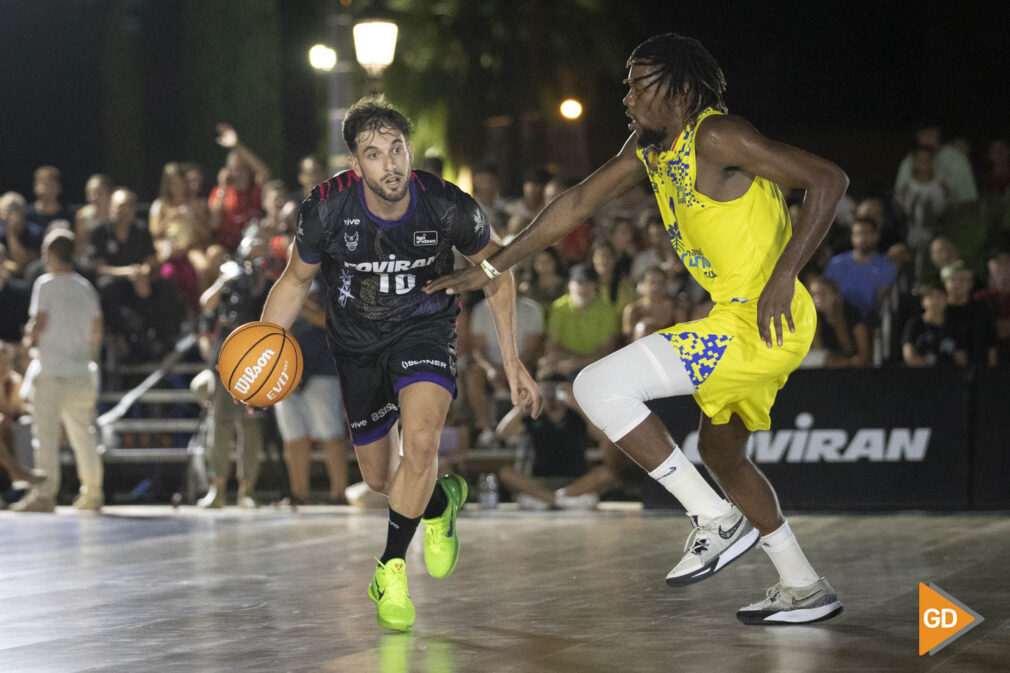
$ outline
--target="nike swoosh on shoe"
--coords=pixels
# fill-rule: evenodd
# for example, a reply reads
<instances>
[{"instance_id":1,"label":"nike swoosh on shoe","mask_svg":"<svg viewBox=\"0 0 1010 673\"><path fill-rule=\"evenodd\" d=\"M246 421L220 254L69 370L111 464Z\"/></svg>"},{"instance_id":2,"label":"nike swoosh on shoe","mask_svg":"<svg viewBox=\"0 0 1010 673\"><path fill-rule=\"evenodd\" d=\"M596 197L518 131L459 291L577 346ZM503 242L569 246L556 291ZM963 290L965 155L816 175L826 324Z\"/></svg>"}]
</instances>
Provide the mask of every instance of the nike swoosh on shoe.
<instances>
[{"instance_id":1,"label":"nike swoosh on shoe","mask_svg":"<svg viewBox=\"0 0 1010 673\"><path fill-rule=\"evenodd\" d=\"M744 519L742 515L741 516L734 525L734 526L729 529L724 531L720 525L719 529L719 534L722 539L730 539L735 533L740 526Z\"/></svg>"}]
</instances>

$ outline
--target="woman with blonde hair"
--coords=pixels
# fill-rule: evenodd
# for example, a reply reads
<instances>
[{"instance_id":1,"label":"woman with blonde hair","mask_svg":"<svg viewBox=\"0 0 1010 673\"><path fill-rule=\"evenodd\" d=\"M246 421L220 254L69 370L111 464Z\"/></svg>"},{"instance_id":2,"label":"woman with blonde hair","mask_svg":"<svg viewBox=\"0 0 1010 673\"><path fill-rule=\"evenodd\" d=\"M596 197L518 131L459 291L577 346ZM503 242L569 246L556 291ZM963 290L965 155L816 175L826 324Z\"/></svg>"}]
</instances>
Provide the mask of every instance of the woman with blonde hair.
<instances>
[{"instance_id":1,"label":"woman with blonde hair","mask_svg":"<svg viewBox=\"0 0 1010 673\"><path fill-rule=\"evenodd\" d=\"M149 228L159 254L159 261L178 266L180 253L184 253L199 280L199 288L192 288L197 294L208 286L213 279L207 279L211 275L206 247L209 237L205 217L201 219L201 211L194 206L186 178L186 165L176 162L170 162L164 165L158 198L150 206Z\"/></svg>"}]
</instances>

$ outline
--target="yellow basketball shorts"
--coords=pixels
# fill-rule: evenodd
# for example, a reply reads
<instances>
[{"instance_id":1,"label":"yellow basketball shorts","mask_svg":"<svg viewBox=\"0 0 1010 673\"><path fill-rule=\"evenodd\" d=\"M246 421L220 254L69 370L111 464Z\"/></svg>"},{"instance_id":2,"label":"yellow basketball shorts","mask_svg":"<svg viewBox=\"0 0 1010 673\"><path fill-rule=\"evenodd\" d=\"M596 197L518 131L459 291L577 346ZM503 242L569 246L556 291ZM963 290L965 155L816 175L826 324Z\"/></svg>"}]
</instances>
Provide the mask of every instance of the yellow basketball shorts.
<instances>
[{"instance_id":1,"label":"yellow basketball shorts","mask_svg":"<svg viewBox=\"0 0 1010 673\"><path fill-rule=\"evenodd\" d=\"M792 307L792 315L796 331L791 334L783 318L783 345L769 348L760 338L757 326L757 302L717 304L706 319L676 325L656 332L666 339L671 348L671 357L679 357L696 389L694 397L703 412L716 424L726 424L736 412L750 431L770 429L770 412L779 389L783 387L790 373L796 369L809 350L816 327L816 312L809 294L801 284L797 282Z\"/></svg>"}]
</instances>

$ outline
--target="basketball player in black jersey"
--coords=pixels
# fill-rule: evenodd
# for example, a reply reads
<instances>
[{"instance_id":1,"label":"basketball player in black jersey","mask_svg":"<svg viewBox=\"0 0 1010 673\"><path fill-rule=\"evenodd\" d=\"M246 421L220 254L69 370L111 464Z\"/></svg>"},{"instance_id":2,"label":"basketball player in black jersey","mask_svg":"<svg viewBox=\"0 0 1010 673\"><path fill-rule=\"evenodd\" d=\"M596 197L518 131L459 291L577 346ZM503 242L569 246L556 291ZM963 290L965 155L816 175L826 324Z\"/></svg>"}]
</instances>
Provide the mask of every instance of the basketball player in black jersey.
<instances>
[{"instance_id":1,"label":"basketball player in black jersey","mask_svg":"<svg viewBox=\"0 0 1010 673\"><path fill-rule=\"evenodd\" d=\"M455 186L429 173L411 170L410 122L380 96L363 99L350 108L342 126L351 168L318 185L300 207L295 241L287 267L269 295L261 318L288 328L298 314L320 264L329 286L327 320L330 347L337 364L357 458L364 480L374 490L389 495L389 522L386 547L367 592L377 604L377 621L386 628L408 630L416 615L408 594L404 556L421 518L425 523L425 562L430 575L442 578L453 571L460 551L455 519L466 498L466 482L456 474L436 479L438 441L450 403L456 393L456 299L444 294L430 295L421 291L426 283L453 270L453 246L476 265L502 247L477 203ZM513 403L538 416L543 402L535 382L520 362L515 345L515 290L511 276L506 273L484 289L494 317ZM402 461L390 477L391 448L402 448ZM396 429L397 418L402 428L402 441Z\"/></svg>"}]
</instances>

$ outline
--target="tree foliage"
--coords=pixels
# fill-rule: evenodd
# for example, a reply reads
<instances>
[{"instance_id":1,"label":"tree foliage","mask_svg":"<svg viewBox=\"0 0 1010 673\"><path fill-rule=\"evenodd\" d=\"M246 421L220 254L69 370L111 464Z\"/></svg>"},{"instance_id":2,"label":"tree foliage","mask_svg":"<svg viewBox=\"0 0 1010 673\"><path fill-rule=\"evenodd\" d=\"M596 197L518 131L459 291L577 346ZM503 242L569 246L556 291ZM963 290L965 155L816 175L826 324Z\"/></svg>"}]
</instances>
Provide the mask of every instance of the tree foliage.
<instances>
[{"instance_id":1,"label":"tree foliage","mask_svg":"<svg viewBox=\"0 0 1010 673\"><path fill-rule=\"evenodd\" d=\"M623 41L616 38L607 3L602 0L484 0L390 0L386 6L394 13L400 28L396 59L385 75L385 89L391 99L420 121L444 112L446 150L451 159L470 162L480 157L486 148L485 120L494 117L511 119L514 134L521 133L518 122L524 117L553 114L562 95L577 95L592 106L598 78L619 76L625 58ZM370 7L365 2L353 5L356 13L366 14Z\"/></svg>"}]
</instances>

